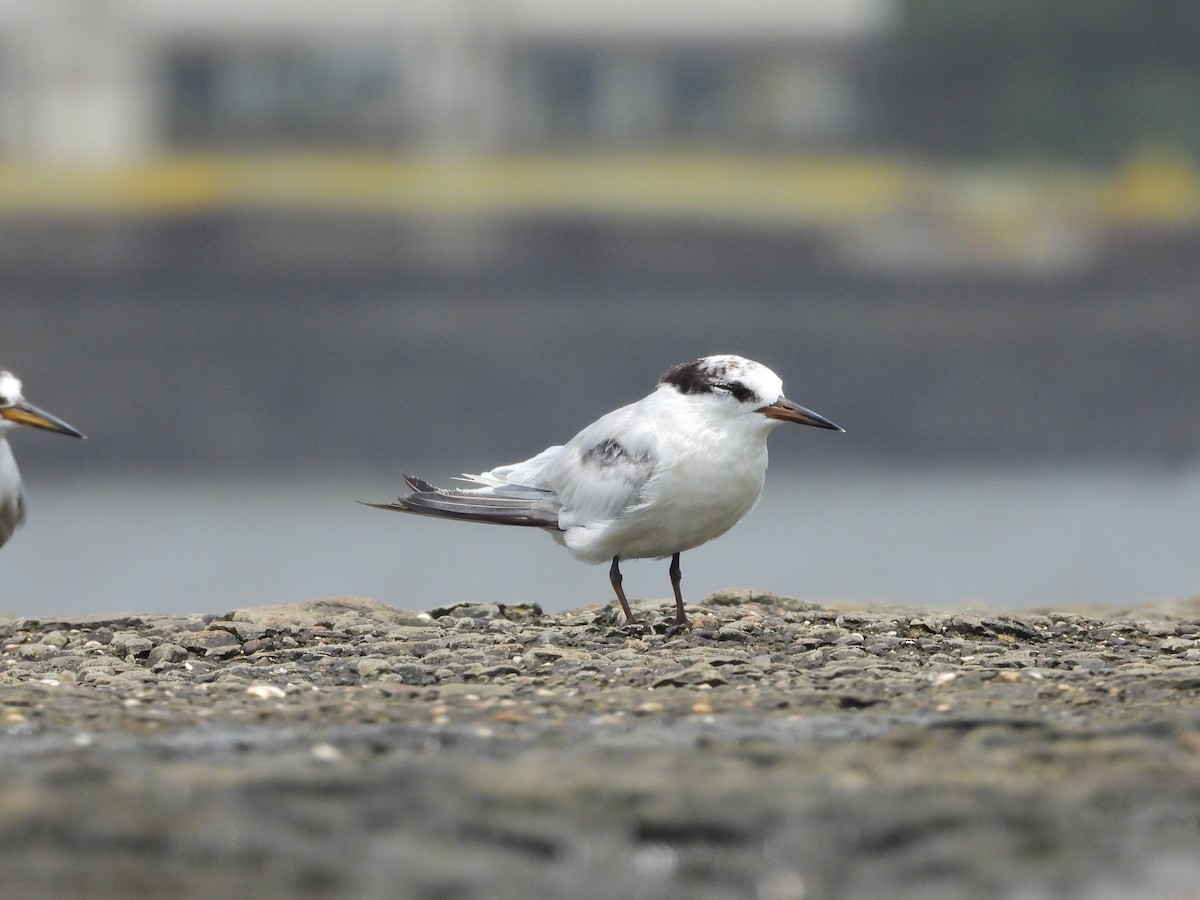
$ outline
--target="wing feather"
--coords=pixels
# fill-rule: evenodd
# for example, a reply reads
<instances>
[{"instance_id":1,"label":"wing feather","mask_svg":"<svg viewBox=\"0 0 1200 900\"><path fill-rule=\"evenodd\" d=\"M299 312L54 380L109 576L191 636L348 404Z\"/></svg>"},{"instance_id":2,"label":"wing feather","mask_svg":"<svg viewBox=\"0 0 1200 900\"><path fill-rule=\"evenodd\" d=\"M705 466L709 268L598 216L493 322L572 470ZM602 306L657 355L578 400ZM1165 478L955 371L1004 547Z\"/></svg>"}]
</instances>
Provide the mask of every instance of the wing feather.
<instances>
[{"instance_id":1,"label":"wing feather","mask_svg":"<svg viewBox=\"0 0 1200 900\"><path fill-rule=\"evenodd\" d=\"M410 492L393 503L368 505L420 514L512 525L532 525L564 531L578 526L593 529L636 509L644 500L646 487L659 469L657 432L636 403L605 415L564 445L552 446L527 460L459 478L478 486L456 490L442 489L413 476L404 476Z\"/></svg>"},{"instance_id":2,"label":"wing feather","mask_svg":"<svg viewBox=\"0 0 1200 900\"><path fill-rule=\"evenodd\" d=\"M546 481L557 493L563 506L559 514L559 525L563 530L580 525L594 524L614 519L643 503L644 489L658 468L656 433L637 407L629 406L608 414L581 432L563 447L544 473Z\"/></svg>"}]
</instances>

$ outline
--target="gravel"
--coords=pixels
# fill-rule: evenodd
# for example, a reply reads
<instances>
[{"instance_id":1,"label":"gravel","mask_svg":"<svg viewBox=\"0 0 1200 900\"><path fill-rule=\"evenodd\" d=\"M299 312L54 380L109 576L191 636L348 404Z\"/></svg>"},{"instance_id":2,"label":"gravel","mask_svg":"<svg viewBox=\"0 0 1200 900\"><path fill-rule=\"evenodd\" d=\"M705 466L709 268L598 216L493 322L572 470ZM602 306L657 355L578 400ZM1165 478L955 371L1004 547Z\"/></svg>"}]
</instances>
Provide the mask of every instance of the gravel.
<instances>
[{"instance_id":1,"label":"gravel","mask_svg":"<svg viewBox=\"0 0 1200 900\"><path fill-rule=\"evenodd\" d=\"M625 627L611 606L544 616L536 606L459 605L417 614L369 600L342 598L200 616L118 615L0 620L0 884L21 897L174 896L473 898L709 898L1166 897L1190 895L1200 874L1200 602L1131 611L1011 612L882 608L838 609L752 591L727 591L694 605L691 630ZM665 619L666 603L636 604L649 621Z\"/></svg>"}]
</instances>

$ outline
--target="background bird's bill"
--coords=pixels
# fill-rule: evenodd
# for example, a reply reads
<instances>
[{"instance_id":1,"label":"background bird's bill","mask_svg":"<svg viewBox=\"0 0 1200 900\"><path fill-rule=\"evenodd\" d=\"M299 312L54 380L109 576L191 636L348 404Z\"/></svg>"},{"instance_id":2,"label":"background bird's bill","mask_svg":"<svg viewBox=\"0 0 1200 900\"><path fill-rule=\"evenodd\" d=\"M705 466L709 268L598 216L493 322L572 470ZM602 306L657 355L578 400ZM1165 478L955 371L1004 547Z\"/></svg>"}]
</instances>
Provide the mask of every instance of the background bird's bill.
<instances>
[{"instance_id":1,"label":"background bird's bill","mask_svg":"<svg viewBox=\"0 0 1200 900\"><path fill-rule=\"evenodd\" d=\"M82 433L56 417L26 402L22 401L12 406L0 409L0 417L21 425L27 425L80 438L85 437Z\"/></svg>"},{"instance_id":2,"label":"background bird's bill","mask_svg":"<svg viewBox=\"0 0 1200 900\"><path fill-rule=\"evenodd\" d=\"M764 415L772 419L818 427L845 432L842 428L822 416L795 403L781 396L776 402L759 410Z\"/></svg>"}]
</instances>

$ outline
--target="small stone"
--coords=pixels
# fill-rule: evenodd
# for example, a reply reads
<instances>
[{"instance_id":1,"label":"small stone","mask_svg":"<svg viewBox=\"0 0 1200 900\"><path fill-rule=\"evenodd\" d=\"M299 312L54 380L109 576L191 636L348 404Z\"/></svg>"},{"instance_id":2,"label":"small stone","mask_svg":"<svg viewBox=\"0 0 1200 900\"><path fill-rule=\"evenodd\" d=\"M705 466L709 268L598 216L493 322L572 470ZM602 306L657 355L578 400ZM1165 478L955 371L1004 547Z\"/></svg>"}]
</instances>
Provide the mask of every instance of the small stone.
<instances>
[{"instance_id":1,"label":"small stone","mask_svg":"<svg viewBox=\"0 0 1200 900\"><path fill-rule=\"evenodd\" d=\"M122 658L131 656L137 658L146 657L154 646L152 641L135 632L123 631L114 634L108 645L108 649L111 654Z\"/></svg>"},{"instance_id":2,"label":"small stone","mask_svg":"<svg viewBox=\"0 0 1200 900\"><path fill-rule=\"evenodd\" d=\"M1108 667L1108 663L1099 657L1088 654L1078 653L1064 656L1059 661L1061 666L1067 668L1088 671L1096 671L1104 669Z\"/></svg>"},{"instance_id":3,"label":"small stone","mask_svg":"<svg viewBox=\"0 0 1200 900\"><path fill-rule=\"evenodd\" d=\"M1159 651L1167 653L1181 653L1194 648L1196 646L1195 641L1176 637L1170 637L1159 643Z\"/></svg>"},{"instance_id":4,"label":"small stone","mask_svg":"<svg viewBox=\"0 0 1200 900\"><path fill-rule=\"evenodd\" d=\"M1165 637L1174 636L1176 632L1176 627L1172 624L1164 622L1149 622L1140 624L1140 629L1146 634L1152 637Z\"/></svg>"},{"instance_id":5,"label":"small stone","mask_svg":"<svg viewBox=\"0 0 1200 900\"><path fill-rule=\"evenodd\" d=\"M696 687L702 685L715 686L724 685L729 682L719 674L718 670L707 663L700 663L662 677L653 683L652 687L659 688L672 686L683 687Z\"/></svg>"},{"instance_id":6,"label":"small stone","mask_svg":"<svg viewBox=\"0 0 1200 900\"><path fill-rule=\"evenodd\" d=\"M520 674L521 670L515 666L508 663L469 672L468 679L478 678L492 680L502 676L509 675Z\"/></svg>"},{"instance_id":7,"label":"small stone","mask_svg":"<svg viewBox=\"0 0 1200 900\"><path fill-rule=\"evenodd\" d=\"M152 648L147 655L147 663L152 666L156 665L178 663L188 658L188 652L183 647L172 643L163 643Z\"/></svg>"},{"instance_id":8,"label":"small stone","mask_svg":"<svg viewBox=\"0 0 1200 900\"><path fill-rule=\"evenodd\" d=\"M227 631L218 630L185 633L179 637L178 644L187 650L197 653L206 653L212 649L235 647L239 649L242 642L233 634Z\"/></svg>"},{"instance_id":9,"label":"small stone","mask_svg":"<svg viewBox=\"0 0 1200 900\"><path fill-rule=\"evenodd\" d=\"M237 621L239 622L223 622L210 624L210 628L219 627L232 633L243 643L264 638L272 630L263 624Z\"/></svg>"},{"instance_id":10,"label":"small stone","mask_svg":"<svg viewBox=\"0 0 1200 900\"><path fill-rule=\"evenodd\" d=\"M286 696L286 691L275 685L267 683L255 683L246 688L246 693L252 697L263 700L272 699L279 699Z\"/></svg>"},{"instance_id":11,"label":"small stone","mask_svg":"<svg viewBox=\"0 0 1200 900\"><path fill-rule=\"evenodd\" d=\"M433 609L428 612L435 619L448 618L452 621L465 618L473 620L478 619L489 620L499 618L504 618L502 610L498 604L465 602Z\"/></svg>"},{"instance_id":12,"label":"small stone","mask_svg":"<svg viewBox=\"0 0 1200 900\"><path fill-rule=\"evenodd\" d=\"M954 630L975 633L986 634L990 633L990 629L984 626L981 618L973 615L960 614L952 617L951 622L951 626Z\"/></svg>"},{"instance_id":13,"label":"small stone","mask_svg":"<svg viewBox=\"0 0 1200 900\"><path fill-rule=\"evenodd\" d=\"M506 619L516 622L531 622L541 618L544 614L540 605L535 603L524 603L515 605L497 604L498 612Z\"/></svg>"},{"instance_id":14,"label":"small stone","mask_svg":"<svg viewBox=\"0 0 1200 900\"><path fill-rule=\"evenodd\" d=\"M131 666L128 670L116 672L112 677L112 681L118 683L145 683L154 680L155 676L139 666Z\"/></svg>"},{"instance_id":15,"label":"small stone","mask_svg":"<svg viewBox=\"0 0 1200 900\"><path fill-rule=\"evenodd\" d=\"M865 658L868 654L861 647L853 646L841 646L829 652L828 657L830 660L840 661Z\"/></svg>"},{"instance_id":16,"label":"small stone","mask_svg":"<svg viewBox=\"0 0 1200 900\"><path fill-rule=\"evenodd\" d=\"M310 752L313 758L321 762L331 763L340 761L344 756L341 750L329 743L322 742L314 745L310 748Z\"/></svg>"},{"instance_id":17,"label":"small stone","mask_svg":"<svg viewBox=\"0 0 1200 900\"><path fill-rule=\"evenodd\" d=\"M59 648L52 645L39 644L24 644L20 645L17 651L17 655L21 660L36 661L42 661L51 659L59 654Z\"/></svg>"},{"instance_id":18,"label":"small stone","mask_svg":"<svg viewBox=\"0 0 1200 900\"><path fill-rule=\"evenodd\" d=\"M742 623L732 623L723 626L718 629L715 634L716 639L729 641L746 642L750 641L753 637Z\"/></svg>"},{"instance_id":19,"label":"small stone","mask_svg":"<svg viewBox=\"0 0 1200 900\"><path fill-rule=\"evenodd\" d=\"M367 677L380 674L382 672L391 671L391 663L386 660L374 658L364 658L357 661L354 665L356 671L360 676Z\"/></svg>"}]
</instances>

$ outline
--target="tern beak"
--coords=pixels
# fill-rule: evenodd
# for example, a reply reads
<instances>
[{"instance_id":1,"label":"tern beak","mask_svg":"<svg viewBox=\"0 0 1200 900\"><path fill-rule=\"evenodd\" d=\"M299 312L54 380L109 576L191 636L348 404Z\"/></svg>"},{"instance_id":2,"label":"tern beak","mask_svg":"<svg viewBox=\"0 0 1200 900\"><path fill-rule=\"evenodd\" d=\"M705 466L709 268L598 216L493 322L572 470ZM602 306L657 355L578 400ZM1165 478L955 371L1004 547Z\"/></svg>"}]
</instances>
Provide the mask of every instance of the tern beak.
<instances>
[{"instance_id":1,"label":"tern beak","mask_svg":"<svg viewBox=\"0 0 1200 900\"><path fill-rule=\"evenodd\" d=\"M776 420L818 427L843 432L842 428L822 416L795 403L781 396L772 404L757 410L768 418Z\"/></svg>"},{"instance_id":2,"label":"tern beak","mask_svg":"<svg viewBox=\"0 0 1200 900\"><path fill-rule=\"evenodd\" d=\"M0 409L0 417L21 425L28 425L42 429L83 439L83 434L58 418L24 401L21 401L11 406Z\"/></svg>"}]
</instances>

